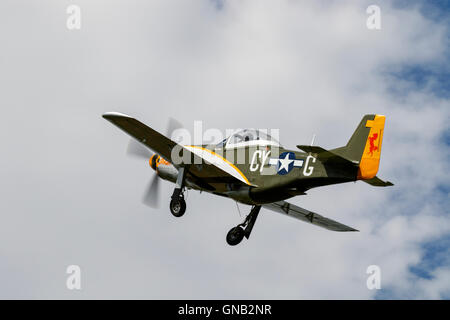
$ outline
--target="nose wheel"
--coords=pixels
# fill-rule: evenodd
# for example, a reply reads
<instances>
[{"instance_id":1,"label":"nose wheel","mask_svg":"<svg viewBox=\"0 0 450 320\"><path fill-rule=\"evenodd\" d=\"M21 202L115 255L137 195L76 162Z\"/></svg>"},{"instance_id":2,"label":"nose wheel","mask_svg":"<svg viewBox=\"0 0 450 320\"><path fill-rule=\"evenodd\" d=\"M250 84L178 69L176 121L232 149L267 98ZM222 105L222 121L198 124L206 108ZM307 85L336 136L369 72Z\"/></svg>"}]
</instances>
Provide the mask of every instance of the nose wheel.
<instances>
[{"instance_id":1,"label":"nose wheel","mask_svg":"<svg viewBox=\"0 0 450 320\"><path fill-rule=\"evenodd\" d=\"M172 196L169 207L171 212L173 216L178 217L179 217L183 216L186 210L186 202L184 199L183 193L182 189L178 188L176 188Z\"/></svg>"},{"instance_id":2,"label":"nose wheel","mask_svg":"<svg viewBox=\"0 0 450 320\"><path fill-rule=\"evenodd\" d=\"M254 206L249 214L246 218L244 222L237 226L231 229L227 234L226 239L227 243L231 246L235 246L239 244L245 236L248 240L260 210L262 206Z\"/></svg>"},{"instance_id":3,"label":"nose wheel","mask_svg":"<svg viewBox=\"0 0 450 320\"><path fill-rule=\"evenodd\" d=\"M179 217L183 216L186 210L186 202L184 199L183 191L184 189L184 183L186 171L184 167L181 167L178 172L177 180L176 183L176 187L172 195L169 207L171 212L173 216L178 217Z\"/></svg>"},{"instance_id":4,"label":"nose wheel","mask_svg":"<svg viewBox=\"0 0 450 320\"><path fill-rule=\"evenodd\" d=\"M227 243L231 246L234 246L240 243L243 239L245 235L245 231L244 230L241 226L239 226L232 228L227 234L226 239Z\"/></svg>"},{"instance_id":5,"label":"nose wheel","mask_svg":"<svg viewBox=\"0 0 450 320\"><path fill-rule=\"evenodd\" d=\"M175 217L179 217L183 216L186 210L186 203L184 199L182 198L178 198L180 199L172 199L170 202L170 211Z\"/></svg>"}]
</instances>

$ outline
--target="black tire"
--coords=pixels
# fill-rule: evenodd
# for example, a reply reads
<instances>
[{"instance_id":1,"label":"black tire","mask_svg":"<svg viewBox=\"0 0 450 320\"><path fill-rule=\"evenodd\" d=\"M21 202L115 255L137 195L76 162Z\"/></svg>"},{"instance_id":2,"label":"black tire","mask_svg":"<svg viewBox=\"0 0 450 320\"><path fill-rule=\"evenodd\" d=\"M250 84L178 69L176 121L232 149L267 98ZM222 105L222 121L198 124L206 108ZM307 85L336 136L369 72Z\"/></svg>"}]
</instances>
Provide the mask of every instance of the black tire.
<instances>
[{"instance_id":1,"label":"black tire","mask_svg":"<svg viewBox=\"0 0 450 320\"><path fill-rule=\"evenodd\" d=\"M227 242L230 246L234 246L238 244L243 240L244 236L245 233L243 228L239 226L238 227L232 228L228 233L226 237L226 240Z\"/></svg>"},{"instance_id":2,"label":"black tire","mask_svg":"<svg viewBox=\"0 0 450 320\"><path fill-rule=\"evenodd\" d=\"M178 217L179 217L183 216L186 210L186 203L184 199L172 199L170 202L170 210L173 216Z\"/></svg>"}]
</instances>

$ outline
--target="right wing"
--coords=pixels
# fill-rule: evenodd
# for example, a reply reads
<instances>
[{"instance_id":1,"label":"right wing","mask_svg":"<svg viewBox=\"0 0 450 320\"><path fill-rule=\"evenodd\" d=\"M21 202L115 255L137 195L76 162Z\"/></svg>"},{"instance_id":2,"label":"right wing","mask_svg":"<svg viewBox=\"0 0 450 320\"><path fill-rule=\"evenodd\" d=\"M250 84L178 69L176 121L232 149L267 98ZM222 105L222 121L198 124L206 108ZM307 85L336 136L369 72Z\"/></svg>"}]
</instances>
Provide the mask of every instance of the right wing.
<instances>
[{"instance_id":1,"label":"right wing","mask_svg":"<svg viewBox=\"0 0 450 320\"><path fill-rule=\"evenodd\" d=\"M187 168L191 178L196 184L212 191L216 189L211 184L218 183L231 183L236 184L251 185L250 183L240 170L219 155L207 149L194 146L182 146L149 127L136 119L121 113L113 112L108 112L103 115L103 117L158 154L178 168L183 166ZM172 150L177 147L180 152L180 160L185 161L180 163L172 161Z\"/></svg>"},{"instance_id":2,"label":"right wing","mask_svg":"<svg viewBox=\"0 0 450 320\"><path fill-rule=\"evenodd\" d=\"M290 216L303 221L329 230L342 232L349 231L359 231L350 227L328 218L322 216L318 214L300 207L296 206L285 201L281 201L268 204L263 204L262 207Z\"/></svg>"}]
</instances>

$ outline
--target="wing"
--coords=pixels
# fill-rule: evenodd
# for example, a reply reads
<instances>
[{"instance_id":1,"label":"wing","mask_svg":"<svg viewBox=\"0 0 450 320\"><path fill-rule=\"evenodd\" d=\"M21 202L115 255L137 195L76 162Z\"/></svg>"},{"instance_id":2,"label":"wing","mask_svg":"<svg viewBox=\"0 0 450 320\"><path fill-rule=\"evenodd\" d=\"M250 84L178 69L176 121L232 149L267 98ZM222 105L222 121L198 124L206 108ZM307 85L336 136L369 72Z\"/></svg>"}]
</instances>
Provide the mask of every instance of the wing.
<instances>
[{"instance_id":1,"label":"wing","mask_svg":"<svg viewBox=\"0 0 450 320\"><path fill-rule=\"evenodd\" d=\"M124 114L113 112L108 112L103 115L104 118L112 123L149 148L167 160L171 160L171 155L172 149L178 144L173 141L137 120Z\"/></svg>"},{"instance_id":2,"label":"wing","mask_svg":"<svg viewBox=\"0 0 450 320\"><path fill-rule=\"evenodd\" d=\"M359 231L350 227L325 217L313 212L294 205L284 201L276 202L262 205L263 207L295 218L318 226L329 230L342 232L349 231Z\"/></svg>"},{"instance_id":3,"label":"wing","mask_svg":"<svg viewBox=\"0 0 450 320\"><path fill-rule=\"evenodd\" d=\"M202 147L190 146L182 146L173 141L134 118L117 112L108 112L103 115L103 117L158 154L178 168L182 166L187 167L190 178L195 183L203 188L213 191L215 188L210 184L219 183L227 183L252 185L250 183L240 170L223 158L211 151ZM172 151L175 147L179 151L180 161L172 161Z\"/></svg>"}]
</instances>

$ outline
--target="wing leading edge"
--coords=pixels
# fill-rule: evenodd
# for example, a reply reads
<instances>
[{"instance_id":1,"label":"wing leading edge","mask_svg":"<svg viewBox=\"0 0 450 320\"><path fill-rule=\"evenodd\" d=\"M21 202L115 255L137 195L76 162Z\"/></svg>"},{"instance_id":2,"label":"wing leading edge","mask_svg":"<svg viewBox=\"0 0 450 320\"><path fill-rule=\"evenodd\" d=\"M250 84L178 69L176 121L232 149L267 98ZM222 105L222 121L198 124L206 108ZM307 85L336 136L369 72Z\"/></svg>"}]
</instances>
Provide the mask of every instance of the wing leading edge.
<instances>
[{"instance_id":1,"label":"wing leading edge","mask_svg":"<svg viewBox=\"0 0 450 320\"><path fill-rule=\"evenodd\" d=\"M296 206L285 201L281 201L268 204L263 204L262 207L277 212L284 214L303 221L329 230L342 232L355 231L359 231L355 229L350 227L328 218L322 216L318 214L303 208Z\"/></svg>"}]
</instances>

